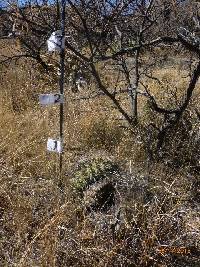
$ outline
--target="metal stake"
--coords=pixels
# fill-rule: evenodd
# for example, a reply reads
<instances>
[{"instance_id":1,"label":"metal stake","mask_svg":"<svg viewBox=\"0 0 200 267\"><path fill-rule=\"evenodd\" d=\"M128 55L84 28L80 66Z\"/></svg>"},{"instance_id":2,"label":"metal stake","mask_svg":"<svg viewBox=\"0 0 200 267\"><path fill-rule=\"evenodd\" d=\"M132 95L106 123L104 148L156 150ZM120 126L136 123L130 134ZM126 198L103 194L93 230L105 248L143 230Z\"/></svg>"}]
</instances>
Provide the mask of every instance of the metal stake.
<instances>
[{"instance_id":1,"label":"metal stake","mask_svg":"<svg viewBox=\"0 0 200 267\"><path fill-rule=\"evenodd\" d=\"M65 71L65 49L63 45L61 45L60 56L60 78L59 80L60 94L63 94L64 92L64 81L65 75L64 77ZM61 23L62 41L65 37L65 14L66 0L61 0ZM64 114L64 104L62 103L60 103L60 140L62 145L63 143L63 132ZM59 186L62 190L63 185L62 176L63 158L63 153L62 151L59 155Z\"/></svg>"}]
</instances>

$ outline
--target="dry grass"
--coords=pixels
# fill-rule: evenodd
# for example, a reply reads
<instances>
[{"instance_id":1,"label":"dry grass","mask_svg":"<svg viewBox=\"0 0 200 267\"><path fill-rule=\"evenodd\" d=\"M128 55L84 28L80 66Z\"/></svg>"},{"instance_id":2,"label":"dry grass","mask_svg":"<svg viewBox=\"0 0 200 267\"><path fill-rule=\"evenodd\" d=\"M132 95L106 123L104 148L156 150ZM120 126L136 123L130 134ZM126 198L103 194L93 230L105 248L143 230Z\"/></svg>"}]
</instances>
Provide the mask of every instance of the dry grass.
<instances>
[{"instance_id":1,"label":"dry grass","mask_svg":"<svg viewBox=\"0 0 200 267\"><path fill-rule=\"evenodd\" d=\"M99 266L122 266L126 267L136 266L140 267L149 266L163 267L174 266L199 266L197 252L185 255L170 252L162 254L159 250L161 246L195 248L200 249L199 238L199 211L198 204L195 199L191 201L193 193L192 188L193 183L197 181L198 177L188 173L187 161L182 169L174 168L166 163L155 163L148 166L143 132L137 131L136 136L120 127L121 122L115 119L120 116L113 108L110 102L103 97L93 100L73 101L74 95L70 92L66 94L65 115L64 193L57 186L58 178L58 159L57 155L46 152L46 141L48 137L56 137L58 132L58 107L41 108L38 104L38 93L45 91L49 91L52 85L43 80L39 80L40 74L30 66L23 62L27 66L13 65L5 71L5 75L1 77L0 134L1 139L0 150L1 155L0 162L1 171L0 182L0 266L34 267L43 266ZM84 213L84 203L72 196L70 180L74 170L74 164L81 158L90 154L101 154L112 155L123 171L118 181L118 203L107 213L96 212L89 214ZM162 105L173 107L171 83L176 82L177 90L177 101L181 101L181 91L188 80L179 80L179 72L174 70L158 70L163 86L159 85L155 82L149 82L149 88L159 100ZM150 118L159 124L159 119L150 112L145 98L140 98L140 118L144 126ZM116 217L116 212L120 207L121 213L119 228L113 231L112 224ZM188 153L192 151L193 142L187 139L183 145ZM176 151L178 140L184 141L180 137L175 137L170 151ZM188 116L196 130L196 120L193 113ZM198 93L191 105L197 105ZM160 92L165 88L165 95ZM128 101L123 99L125 106Z\"/></svg>"}]
</instances>

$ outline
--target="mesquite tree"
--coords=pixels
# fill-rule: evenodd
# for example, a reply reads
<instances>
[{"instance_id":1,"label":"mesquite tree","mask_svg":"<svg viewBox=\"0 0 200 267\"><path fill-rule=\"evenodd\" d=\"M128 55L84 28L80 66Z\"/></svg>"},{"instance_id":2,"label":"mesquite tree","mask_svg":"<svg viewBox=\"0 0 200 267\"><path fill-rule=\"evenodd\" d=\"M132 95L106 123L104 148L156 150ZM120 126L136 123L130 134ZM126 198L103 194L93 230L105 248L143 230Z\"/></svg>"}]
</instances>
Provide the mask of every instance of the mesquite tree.
<instances>
[{"instance_id":1,"label":"mesquite tree","mask_svg":"<svg viewBox=\"0 0 200 267\"><path fill-rule=\"evenodd\" d=\"M200 53L198 36L199 28L199 17L196 11L196 2L192 3L176 1L152 0L148 1L124 0L106 1L86 0L76 1L66 0L66 23L65 28L66 34L65 43L67 59L72 58L66 63L70 67L74 61L77 67L73 68L74 72L86 70L96 83L97 93L99 91L110 99L116 108L123 116L132 129L141 120L138 111L138 97L142 95L147 97L152 111L162 117L160 125L155 125L150 121L146 128L153 126L157 133L157 138L156 152L160 151L167 136L173 127L178 123L188 106L200 74L200 64L199 57ZM11 57L5 57L1 55L2 63L7 63L22 57L29 57L37 61L46 72L50 73L52 68L45 59L46 40L53 31L59 29L60 1L49 1L29 0L25 6L20 6L16 1L10 2L3 12L4 20L8 21L7 25L15 25L11 38L18 38L21 44L21 51ZM163 56L161 52L166 49L179 53L183 51L188 51L194 55L196 68L190 70L190 81L183 95L183 99L176 108L169 109L160 104L148 89L147 79L160 80L150 72L158 62L158 58ZM112 89L104 80L105 72L100 71L98 66L111 66L119 73ZM120 81L124 81L124 87L121 91L129 96L131 104L131 109L124 106L119 97L120 92L117 85ZM143 60L149 56L154 57L153 61ZM187 10L191 11L188 16Z\"/></svg>"}]
</instances>

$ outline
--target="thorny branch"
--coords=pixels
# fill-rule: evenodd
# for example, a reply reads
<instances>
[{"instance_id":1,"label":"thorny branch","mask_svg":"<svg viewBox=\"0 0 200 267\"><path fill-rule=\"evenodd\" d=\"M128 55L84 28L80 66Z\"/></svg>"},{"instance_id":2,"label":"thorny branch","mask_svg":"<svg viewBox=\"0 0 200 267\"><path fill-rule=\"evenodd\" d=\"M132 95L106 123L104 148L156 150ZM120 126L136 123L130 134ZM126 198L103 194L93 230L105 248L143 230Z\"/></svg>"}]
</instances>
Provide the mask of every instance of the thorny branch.
<instances>
[{"instance_id":1,"label":"thorny branch","mask_svg":"<svg viewBox=\"0 0 200 267\"><path fill-rule=\"evenodd\" d=\"M110 98L115 106L132 127L134 123L134 117L137 118L137 92L140 82L141 76L146 73L140 72L140 57L146 52L162 44L167 44L174 46L181 43L185 49L200 55L200 40L192 33L185 29L181 28L176 37L174 33L168 36L163 36L163 34L152 34L152 39L148 37L154 32L153 26L158 23L163 11L159 12L154 0L149 1L148 5L140 6L138 2L132 0L123 2L119 1L115 4L110 2L109 8L105 3L97 4L96 1L91 1L90 4L86 1L75 1L67 0L68 5L67 10L68 22L66 29L77 37L75 42L79 44L79 48L66 39L65 41L66 49L70 51L77 59L84 63L94 78L99 88L106 96ZM21 31L19 38L20 42L25 47L26 52L19 55L15 55L4 59L0 62L3 63L23 57L29 57L35 59L45 70L49 71L49 66L42 58L44 41L52 29L52 25L57 25L59 5L57 0L55 6L55 16L53 16L53 9L37 5L33 9L30 5L24 9L18 8L4 11L9 15L20 22L28 24L29 32L25 32ZM106 85L104 85L103 78L98 69L98 64L107 61L121 62L125 77L130 87L132 83L130 78L130 68L127 67L126 58L135 59L135 65L131 70L135 68L135 87L134 109L133 114L129 114L122 106L114 93L110 93ZM152 109L159 114L163 115L165 119L165 124L160 127L158 135L158 151L162 146L165 138L169 131L177 123L188 106L197 81L199 77L200 68L199 63L193 74L189 85L186 91L186 96L181 106L175 109L166 109L162 107L157 103L155 98L147 91L147 95L150 101ZM123 25L119 29L117 21L121 21L122 25L126 19L130 20L129 30L124 35L125 39L131 38L134 43L130 44L123 42ZM120 44L117 49L113 49L114 40L120 31ZM134 19L140 20L140 24L133 27ZM42 10L49 11L49 14L46 18ZM38 38L36 42L31 34ZM55 21L51 22L53 17L55 17ZM128 9L129 15L125 14Z\"/></svg>"}]
</instances>

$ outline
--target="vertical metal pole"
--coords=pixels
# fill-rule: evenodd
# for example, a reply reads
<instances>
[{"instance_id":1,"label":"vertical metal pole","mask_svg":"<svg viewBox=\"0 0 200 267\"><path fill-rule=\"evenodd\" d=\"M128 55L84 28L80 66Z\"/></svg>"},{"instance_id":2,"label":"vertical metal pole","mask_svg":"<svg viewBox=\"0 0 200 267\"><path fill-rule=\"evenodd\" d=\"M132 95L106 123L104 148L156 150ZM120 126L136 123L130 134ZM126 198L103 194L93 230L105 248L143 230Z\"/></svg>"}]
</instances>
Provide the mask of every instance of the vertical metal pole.
<instances>
[{"instance_id":1,"label":"vertical metal pole","mask_svg":"<svg viewBox=\"0 0 200 267\"><path fill-rule=\"evenodd\" d=\"M60 56L60 81L59 79L60 94L63 94L64 92L64 81L65 75L64 77L65 71L65 49L62 45L61 47ZM61 23L62 41L64 37L65 39L65 12L66 0L61 0ZM63 143L63 132L64 114L64 104L62 103L60 103L60 141L62 145ZM62 190L63 185L62 176L63 157L63 152L62 151L59 155L59 185Z\"/></svg>"}]
</instances>

